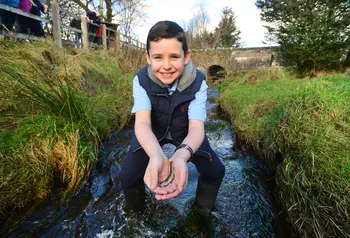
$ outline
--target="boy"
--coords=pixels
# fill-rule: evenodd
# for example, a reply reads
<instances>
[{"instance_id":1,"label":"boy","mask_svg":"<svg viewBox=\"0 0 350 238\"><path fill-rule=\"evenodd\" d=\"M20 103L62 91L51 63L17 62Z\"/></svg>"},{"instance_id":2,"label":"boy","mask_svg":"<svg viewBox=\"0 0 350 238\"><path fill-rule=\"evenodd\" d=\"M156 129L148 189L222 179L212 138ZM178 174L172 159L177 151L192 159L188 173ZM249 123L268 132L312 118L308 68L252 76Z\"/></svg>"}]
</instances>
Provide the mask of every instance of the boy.
<instances>
[{"instance_id":1,"label":"boy","mask_svg":"<svg viewBox=\"0 0 350 238\"><path fill-rule=\"evenodd\" d=\"M195 205L198 212L204 216L209 216L213 208L220 185L225 173L225 169L217 156L210 146L204 131L204 122L206 118L206 109L207 87L204 74L197 70L190 59L190 55L184 31L178 24L170 21L160 21L153 26L148 33L146 58L149 65L139 71L133 81L134 106L132 111L135 115L135 134L132 139L132 145L124 162L121 173L121 182L127 205L130 210L144 210L145 183L156 195L156 199L163 200L174 197L181 193L187 184L188 174L187 162L191 159L200 174L197 187ZM171 159L175 176L170 184L164 187L158 185L169 176L169 169L170 163L160 146L170 142L178 147Z\"/></svg>"}]
</instances>

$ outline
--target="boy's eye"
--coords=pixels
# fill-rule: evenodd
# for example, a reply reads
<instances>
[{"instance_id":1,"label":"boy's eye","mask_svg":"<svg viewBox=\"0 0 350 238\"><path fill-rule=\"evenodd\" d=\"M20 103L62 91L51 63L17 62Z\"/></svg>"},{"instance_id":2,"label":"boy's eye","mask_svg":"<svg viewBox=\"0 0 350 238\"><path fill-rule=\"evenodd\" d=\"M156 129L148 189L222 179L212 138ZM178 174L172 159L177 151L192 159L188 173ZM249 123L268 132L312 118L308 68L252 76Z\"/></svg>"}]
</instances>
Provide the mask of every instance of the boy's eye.
<instances>
[{"instance_id":1,"label":"boy's eye","mask_svg":"<svg viewBox=\"0 0 350 238\"><path fill-rule=\"evenodd\" d=\"M171 58L176 59L180 58L178 57L180 56L174 55L172 56L171 57Z\"/></svg>"},{"instance_id":2,"label":"boy's eye","mask_svg":"<svg viewBox=\"0 0 350 238\"><path fill-rule=\"evenodd\" d=\"M155 56L152 58L157 59L161 59L161 57L159 56Z\"/></svg>"}]
</instances>

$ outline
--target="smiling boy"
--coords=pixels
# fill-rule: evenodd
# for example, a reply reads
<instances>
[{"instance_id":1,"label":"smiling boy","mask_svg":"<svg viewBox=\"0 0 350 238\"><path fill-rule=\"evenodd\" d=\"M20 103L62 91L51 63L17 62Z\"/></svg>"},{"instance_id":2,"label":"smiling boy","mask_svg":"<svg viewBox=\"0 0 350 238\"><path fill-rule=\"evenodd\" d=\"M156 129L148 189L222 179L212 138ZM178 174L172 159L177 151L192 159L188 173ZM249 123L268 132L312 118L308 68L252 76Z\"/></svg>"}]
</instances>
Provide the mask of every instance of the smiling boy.
<instances>
[{"instance_id":1,"label":"smiling boy","mask_svg":"<svg viewBox=\"0 0 350 238\"><path fill-rule=\"evenodd\" d=\"M127 205L130 210L144 210L145 183L156 195L156 199L161 200L172 198L181 193L187 184L188 174L187 162L191 159L200 174L196 193L195 206L201 215L208 216L213 210L217 194L226 169L210 146L204 130L204 122L206 118L206 111L207 87L204 74L197 70L190 58L191 54L188 48L185 32L178 24L170 21L162 21L157 23L150 29L147 39L147 48L146 57L149 65L139 71L133 81L133 87L134 105L132 111L135 115L135 134L132 139L132 144L127 156L123 163L121 175L121 182ZM173 156L168 160L162 149L162 144L171 143L177 147ZM169 161L173 161L174 179L170 184L164 187L158 185L169 176Z\"/></svg>"}]
</instances>

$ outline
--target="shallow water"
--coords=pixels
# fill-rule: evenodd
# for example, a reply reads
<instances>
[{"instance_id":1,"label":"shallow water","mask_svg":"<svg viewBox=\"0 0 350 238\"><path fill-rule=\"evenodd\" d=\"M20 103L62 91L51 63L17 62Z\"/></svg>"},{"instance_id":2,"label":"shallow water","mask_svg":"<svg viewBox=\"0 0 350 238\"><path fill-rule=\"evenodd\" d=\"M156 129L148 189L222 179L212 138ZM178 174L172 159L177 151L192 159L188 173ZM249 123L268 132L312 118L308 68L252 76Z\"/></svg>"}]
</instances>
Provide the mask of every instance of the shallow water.
<instances>
[{"instance_id":1,"label":"shallow water","mask_svg":"<svg viewBox=\"0 0 350 238\"><path fill-rule=\"evenodd\" d=\"M57 191L33 210L26 209L3 225L0 232L7 237L140 237L280 237L279 231L281 227L271 196L271 191L265 182L267 178L267 171L259 161L236 150L236 140L230 124L224 120L215 101L218 95L216 88L210 88L208 95L208 124L214 125L215 129L206 132L213 148L226 167L226 173L216 201L216 206L211 219L197 218L191 207L195 196L198 174L194 165L189 162L189 179L187 187L178 197L165 201L157 201L147 189L146 210L143 214L126 214L124 207L124 198L120 188L119 175L122 161L128 151L132 130L115 131L109 140L104 142L100 152L98 165L93 170L87 183L82 185L76 194L61 202L61 192ZM167 154L171 155L173 149L171 144L164 147Z\"/></svg>"}]
</instances>

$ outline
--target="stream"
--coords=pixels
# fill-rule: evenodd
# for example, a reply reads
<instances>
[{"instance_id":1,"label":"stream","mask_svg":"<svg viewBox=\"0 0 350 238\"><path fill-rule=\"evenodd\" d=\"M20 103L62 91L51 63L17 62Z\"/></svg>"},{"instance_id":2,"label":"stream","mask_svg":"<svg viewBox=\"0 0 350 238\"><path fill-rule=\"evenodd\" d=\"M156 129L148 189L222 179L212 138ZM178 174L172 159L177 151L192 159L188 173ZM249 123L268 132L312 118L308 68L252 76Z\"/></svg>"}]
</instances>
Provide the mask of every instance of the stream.
<instances>
[{"instance_id":1,"label":"stream","mask_svg":"<svg viewBox=\"0 0 350 238\"><path fill-rule=\"evenodd\" d=\"M211 87L208 91L206 132L212 147L222 161L226 168L226 173L220 189L210 223L203 232L203 227L197 227L189 214L194 200L197 184L198 172L193 164L189 162L189 173L188 184L184 191L177 197L166 201L157 201L147 189L146 210L141 214L127 214L124 208L125 201L121 188L119 177L122 162L128 150L132 132L131 128L120 131L115 131L109 140L104 142L100 149L99 161L91 172L89 180L80 186L76 193L62 201L62 191L57 191L33 208L25 209L0 228L1 235L8 237L269 237L282 237L282 226L272 198L272 192L267 183L270 175L262 163L237 149L235 134L230 124L222 115L216 101L219 93L215 87ZM169 157L174 150L173 145L165 145L164 150ZM210 226L210 234L207 227Z\"/></svg>"}]
</instances>

